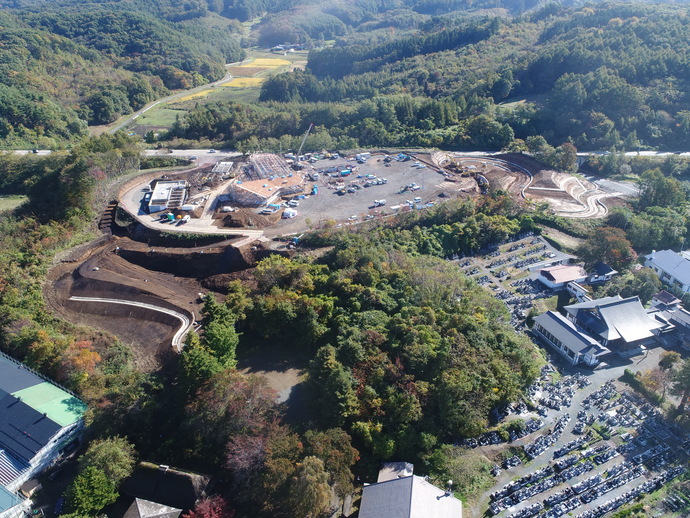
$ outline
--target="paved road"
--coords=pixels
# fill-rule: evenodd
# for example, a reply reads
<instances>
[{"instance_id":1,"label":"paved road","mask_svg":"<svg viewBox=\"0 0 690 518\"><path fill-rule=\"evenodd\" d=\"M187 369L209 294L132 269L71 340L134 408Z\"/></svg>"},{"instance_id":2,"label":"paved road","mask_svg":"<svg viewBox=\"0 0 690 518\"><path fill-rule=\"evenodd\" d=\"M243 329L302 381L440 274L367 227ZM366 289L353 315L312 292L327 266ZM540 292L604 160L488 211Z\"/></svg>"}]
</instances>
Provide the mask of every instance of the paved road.
<instances>
[{"instance_id":1,"label":"paved road","mask_svg":"<svg viewBox=\"0 0 690 518\"><path fill-rule=\"evenodd\" d=\"M140 302L118 299L72 296L69 300L77 301L103 303L118 304L143 308L167 314L176 318L181 322L181 326L173 337L171 343L177 352L181 352L184 342L183 340L191 326L194 318L193 312L191 321L187 316L182 313L155 305Z\"/></svg>"}]
</instances>

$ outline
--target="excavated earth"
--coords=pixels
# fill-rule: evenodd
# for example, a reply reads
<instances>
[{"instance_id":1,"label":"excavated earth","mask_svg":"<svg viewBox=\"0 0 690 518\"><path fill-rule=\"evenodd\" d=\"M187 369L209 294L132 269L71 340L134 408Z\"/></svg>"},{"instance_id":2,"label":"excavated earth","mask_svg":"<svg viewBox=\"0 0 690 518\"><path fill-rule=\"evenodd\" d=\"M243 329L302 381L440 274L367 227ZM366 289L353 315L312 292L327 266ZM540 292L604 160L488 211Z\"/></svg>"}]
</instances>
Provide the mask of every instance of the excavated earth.
<instances>
[{"instance_id":1,"label":"excavated earth","mask_svg":"<svg viewBox=\"0 0 690 518\"><path fill-rule=\"evenodd\" d=\"M68 300L73 296L124 300L149 304L183 313L191 322L199 317L202 301L200 295L212 291L223 292L230 280L248 276L246 270L271 253L276 253L259 242L247 244L237 248L228 241L211 245L191 248L155 247L123 237L104 236L90 245L74 251L51 269L44 290L46 300L55 313L73 322L108 331L134 347L136 365L143 370L150 371L161 368L174 354L170 341L180 325L179 319L147 308L99 302L83 302Z\"/></svg>"}]
</instances>

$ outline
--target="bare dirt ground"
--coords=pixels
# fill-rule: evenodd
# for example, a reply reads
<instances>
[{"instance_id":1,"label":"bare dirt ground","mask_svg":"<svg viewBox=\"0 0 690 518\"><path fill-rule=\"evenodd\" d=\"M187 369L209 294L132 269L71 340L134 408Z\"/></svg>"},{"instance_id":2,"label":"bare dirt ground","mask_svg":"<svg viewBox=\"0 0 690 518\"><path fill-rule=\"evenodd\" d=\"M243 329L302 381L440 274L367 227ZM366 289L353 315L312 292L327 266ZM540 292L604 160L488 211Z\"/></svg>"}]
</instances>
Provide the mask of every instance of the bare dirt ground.
<instances>
[{"instance_id":1,"label":"bare dirt ground","mask_svg":"<svg viewBox=\"0 0 690 518\"><path fill-rule=\"evenodd\" d=\"M204 290L196 279L177 276L173 274L150 270L125 259L121 253L131 250L135 251L143 244L120 238L113 238L78 257L74 257L58 264L50 271L44 293L49 306L59 315L71 321L92 327L103 329L116 335L123 341L134 346L136 364L141 369L147 371L155 370L163 364L170 351L169 341L179 324L161 314L140 308L90 303L76 303L69 300L71 296L80 296L110 298L144 302L197 315L201 309L197 300L199 292Z\"/></svg>"}]
</instances>

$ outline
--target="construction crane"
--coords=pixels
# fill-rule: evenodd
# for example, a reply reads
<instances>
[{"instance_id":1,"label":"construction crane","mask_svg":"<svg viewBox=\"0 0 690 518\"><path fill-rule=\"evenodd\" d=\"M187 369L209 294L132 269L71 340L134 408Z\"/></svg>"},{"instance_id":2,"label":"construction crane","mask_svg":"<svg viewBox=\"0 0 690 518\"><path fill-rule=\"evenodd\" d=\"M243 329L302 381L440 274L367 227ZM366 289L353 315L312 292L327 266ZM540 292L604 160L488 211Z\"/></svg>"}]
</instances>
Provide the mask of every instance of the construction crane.
<instances>
[{"instance_id":1,"label":"construction crane","mask_svg":"<svg viewBox=\"0 0 690 518\"><path fill-rule=\"evenodd\" d=\"M309 127L305 133L300 145L299 149L297 153L298 160L299 160L299 156L301 156L302 149L309 134L311 130L314 125L313 123L310 123Z\"/></svg>"}]
</instances>

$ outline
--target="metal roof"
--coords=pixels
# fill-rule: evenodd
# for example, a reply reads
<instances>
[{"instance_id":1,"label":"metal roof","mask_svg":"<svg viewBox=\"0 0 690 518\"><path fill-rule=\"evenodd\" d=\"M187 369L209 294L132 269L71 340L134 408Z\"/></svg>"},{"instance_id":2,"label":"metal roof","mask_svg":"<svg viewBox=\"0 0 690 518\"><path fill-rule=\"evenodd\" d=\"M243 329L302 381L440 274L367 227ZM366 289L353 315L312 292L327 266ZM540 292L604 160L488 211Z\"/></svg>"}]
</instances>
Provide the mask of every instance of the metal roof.
<instances>
[{"instance_id":1,"label":"metal roof","mask_svg":"<svg viewBox=\"0 0 690 518\"><path fill-rule=\"evenodd\" d=\"M589 354L593 356L597 356L609 353L608 349L600 344L594 339L587 335L574 324L559 313L553 311L549 311L535 318L535 324L538 324L551 334L560 340L566 348L576 353L585 354Z\"/></svg>"},{"instance_id":2,"label":"metal roof","mask_svg":"<svg viewBox=\"0 0 690 518\"><path fill-rule=\"evenodd\" d=\"M673 277L684 285L690 284L690 261L684 258L672 250L664 250L651 253L645 256L646 260L646 265L653 265L667 273Z\"/></svg>"},{"instance_id":3,"label":"metal roof","mask_svg":"<svg viewBox=\"0 0 690 518\"><path fill-rule=\"evenodd\" d=\"M40 413L44 413L52 420L62 426L67 426L76 422L81 418L86 409L85 403L56 386L47 382L42 382L13 393L14 396L19 398L32 408Z\"/></svg>"},{"instance_id":4,"label":"metal roof","mask_svg":"<svg viewBox=\"0 0 690 518\"><path fill-rule=\"evenodd\" d=\"M22 498L12 493L0 485L0 514L14 507L22 502Z\"/></svg>"},{"instance_id":5,"label":"metal roof","mask_svg":"<svg viewBox=\"0 0 690 518\"><path fill-rule=\"evenodd\" d=\"M662 328L663 324L650 317L644 309L638 297L632 297L604 305L598 307L599 312L606 324L608 329L608 334L607 339L612 340L622 338L625 342L629 343L645 339L653 336L652 330Z\"/></svg>"},{"instance_id":6,"label":"metal roof","mask_svg":"<svg viewBox=\"0 0 690 518\"><path fill-rule=\"evenodd\" d=\"M623 299L619 296L602 298L563 307L569 314L573 315L577 323L597 334L603 339L610 341L621 339L628 343L648 338L653 336L652 330L661 328L664 324L658 322L647 314L638 297L631 297Z\"/></svg>"},{"instance_id":7,"label":"metal roof","mask_svg":"<svg viewBox=\"0 0 690 518\"><path fill-rule=\"evenodd\" d=\"M461 501L418 476L410 476L370 485L364 487L359 514L359 518L462 518L462 505Z\"/></svg>"},{"instance_id":8,"label":"metal roof","mask_svg":"<svg viewBox=\"0 0 690 518\"><path fill-rule=\"evenodd\" d=\"M23 461L28 462L34 457L36 453L49 443L50 439L63 427L49 418L45 414L41 414L19 399L3 391L0 396L0 447L9 450L14 456Z\"/></svg>"}]
</instances>

